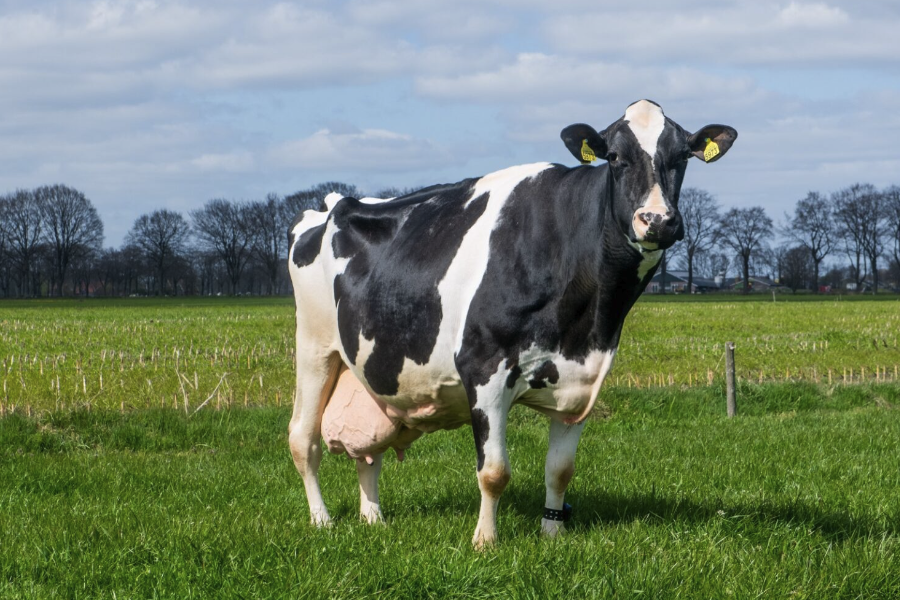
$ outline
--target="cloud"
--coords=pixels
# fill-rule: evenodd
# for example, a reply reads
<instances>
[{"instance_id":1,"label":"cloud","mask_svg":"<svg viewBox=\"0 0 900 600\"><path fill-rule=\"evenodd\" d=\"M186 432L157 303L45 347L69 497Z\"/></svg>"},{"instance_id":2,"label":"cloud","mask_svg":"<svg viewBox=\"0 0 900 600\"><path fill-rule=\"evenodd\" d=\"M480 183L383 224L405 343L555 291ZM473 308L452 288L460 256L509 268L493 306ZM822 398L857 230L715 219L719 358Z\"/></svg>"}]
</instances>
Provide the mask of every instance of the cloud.
<instances>
[{"instance_id":1,"label":"cloud","mask_svg":"<svg viewBox=\"0 0 900 600\"><path fill-rule=\"evenodd\" d=\"M686 67L671 68L641 67L618 62L609 62L591 59L574 60L570 57L537 53L522 53L515 57L514 61L491 70L455 76L422 77L417 82L416 88L418 92L429 97L478 102L501 102L510 107L528 103L571 101L587 101L598 98L621 97L638 99L648 90L653 90L656 95L675 99L702 97L708 95L745 95L755 93L753 82L747 77L724 78Z\"/></svg>"},{"instance_id":2,"label":"cloud","mask_svg":"<svg viewBox=\"0 0 900 600\"><path fill-rule=\"evenodd\" d=\"M215 154L204 154L190 161L191 164L204 171L231 171L236 172L252 170L256 164L252 154L247 151L235 151L235 152Z\"/></svg>"},{"instance_id":3,"label":"cloud","mask_svg":"<svg viewBox=\"0 0 900 600\"><path fill-rule=\"evenodd\" d=\"M681 62L712 65L734 64L755 65L865 65L869 61L887 64L896 62L899 48L892 33L898 26L897 16L876 18L866 3L855 3L851 12L823 3L778 3L743 0L738 2L709 5L677 4L650 10L625 8L614 13L598 8L580 13L562 13L547 20L544 34L555 49L581 56L601 55L629 61L670 64ZM588 34L602 31L602 35Z\"/></svg>"},{"instance_id":4,"label":"cloud","mask_svg":"<svg viewBox=\"0 0 900 600\"><path fill-rule=\"evenodd\" d=\"M454 156L449 150L429 140L417 139L409 135L378 129L335 132L328 129L322 129L307 137L282 143L269 150L269 158L279 166L308 170L403 171L425 168L454 161Z\"/></svg>"},{"instance_id":5,"label":"cloud","mask_svg":"<svg viewBox=\"0 0 900 600\"><path fill-rule=\"evenodd\" d=\"M847 23L849 19L847 13L837 7L833 7L820 3L807 4L792 2L779 12L776 18L777 22L788 28L804 28L823 29Z\"/></svg>"},{"instance_id":6,"label":"cloud","mask_svg":"<svg viewBox=\"0 0 900 600\"><path fill-rule=\"evenodd\" d=\"M687 67L645 67L598 60L578 60L567 56L538 53L522 53L511 62L489 70L455 76L422 77L416 83L416 91L423 96L440 100L504 106L501 117L508 125L510 139L536 143L556 138L561 127L571 122L584 121L602 128L620 117L629 103L644 97L659 102L669 115L689 128L692 119L698 127L717 114L731 114L757 106L772 95L761 89L748 77L724 77Z\"/></svg>"}]
</instances>

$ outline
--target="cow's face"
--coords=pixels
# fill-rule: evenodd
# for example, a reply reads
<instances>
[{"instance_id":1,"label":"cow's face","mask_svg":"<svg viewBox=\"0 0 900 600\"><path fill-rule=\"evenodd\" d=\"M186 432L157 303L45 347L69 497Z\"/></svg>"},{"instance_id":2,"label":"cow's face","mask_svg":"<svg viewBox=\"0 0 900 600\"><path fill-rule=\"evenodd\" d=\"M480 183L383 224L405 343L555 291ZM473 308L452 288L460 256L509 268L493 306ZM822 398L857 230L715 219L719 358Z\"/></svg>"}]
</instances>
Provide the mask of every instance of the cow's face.
<instances>
[{"instance_id":1,"label":"cow's face","mask_svg":"<svg viewBox=\"0 0 900 600\"><path fill-rule=\"evenodd\" d=\"M605 159L609 166L614 218L629 241L649 250L665 249L684 237L684 228L678 208L678 199L688 160L695 156L706 162L713 162L726 153L738 135L733 128L722 125L707 125L692 135L665 116L660 106L651 101L641 100L629 106L623 117L600 133L584 123L572 125L562 130L561 137L574 156L587 165L594 159Z\"/></svg>"}]
</instances>

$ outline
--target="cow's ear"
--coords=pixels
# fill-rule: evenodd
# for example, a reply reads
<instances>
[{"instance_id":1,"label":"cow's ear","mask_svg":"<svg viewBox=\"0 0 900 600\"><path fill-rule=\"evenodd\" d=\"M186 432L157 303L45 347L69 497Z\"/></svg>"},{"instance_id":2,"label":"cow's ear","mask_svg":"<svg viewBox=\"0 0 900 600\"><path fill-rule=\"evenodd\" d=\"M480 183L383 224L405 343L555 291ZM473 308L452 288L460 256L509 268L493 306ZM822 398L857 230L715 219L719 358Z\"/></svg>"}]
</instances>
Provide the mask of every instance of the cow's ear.
<instances>
[{"instance_id":1,"label":"cow's ear","mask_svg":"<svg viewBox=\"0 0 900 600\"><path fill-rule=\"evenodd\" d=\"M688 141L692 154L707 163L716 161L727 152L737 138L737 131L729 126L713 124L704 127L697 132L691 135Z\"/></svg>"},{"instance_id":2,"label":"cow's ear","mask_svg":"<svg viewBox=\"0 0 900 600\"><path fill-rule=\"evenodd\" d=\"M560 135L568 150L583 164L589 164L595 160L603 159L607 156L608 150L606 142L594 128L585 124L573 124L563 129Z\"/></svg>"}]
</instances>

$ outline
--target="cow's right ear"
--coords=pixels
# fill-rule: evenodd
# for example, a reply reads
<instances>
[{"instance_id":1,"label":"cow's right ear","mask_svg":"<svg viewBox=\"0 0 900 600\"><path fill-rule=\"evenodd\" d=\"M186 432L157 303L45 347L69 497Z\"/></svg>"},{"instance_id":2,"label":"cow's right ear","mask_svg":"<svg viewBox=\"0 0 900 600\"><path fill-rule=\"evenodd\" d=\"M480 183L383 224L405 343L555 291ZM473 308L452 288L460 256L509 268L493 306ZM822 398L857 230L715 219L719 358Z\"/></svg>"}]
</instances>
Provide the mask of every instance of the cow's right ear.
<instances>
[{"instance_id":1,"label":"cow's right ear","mask_svg":"<svg viewBox=\"0 0 900 600\"><path fill-rule=\"evenodd\" d=\"M573 124L563 129L560 135L568 150L583 164L589 164L595 160L604 159L609 151L606 142L594 128L585 124Z\"/></svg>"}]
</instances>

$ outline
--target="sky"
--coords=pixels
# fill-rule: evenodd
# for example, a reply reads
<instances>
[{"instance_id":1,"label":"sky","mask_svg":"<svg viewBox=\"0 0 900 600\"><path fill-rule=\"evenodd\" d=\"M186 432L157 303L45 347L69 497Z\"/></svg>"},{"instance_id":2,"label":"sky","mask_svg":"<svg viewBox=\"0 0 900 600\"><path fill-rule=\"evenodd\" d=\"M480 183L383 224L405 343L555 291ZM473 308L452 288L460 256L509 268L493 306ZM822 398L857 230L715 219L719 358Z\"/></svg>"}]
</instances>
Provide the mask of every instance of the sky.
<instances>
[{"instance_id":1,"label":"sky","mask_svg":"<svg viewBox=\"0 0 900 600\"><path fill-rule=\"evenodd\" d=\"M189 212L213 198L252 200L273 192L282 196L333 179L354 184L366 192L451 182L517 164L542 161L576 164L558 137L561 128L582 121L601 130L622 116L627 105L643 97L654 100L688 132L714 122L736 127L740 136L727 156L713 164L691 161L684 185L707 189L726 207L763 206L776 221L810 190L828 193L859 181L883 187L900 181L900 3L875 0L844 2L649 0L634 3L587 0L304 1L0 0L0 193L59 182L79 189L93 201L106 225L106 246L118 246L138 216L162 207Z\"/></svg>"}]
</instances>

